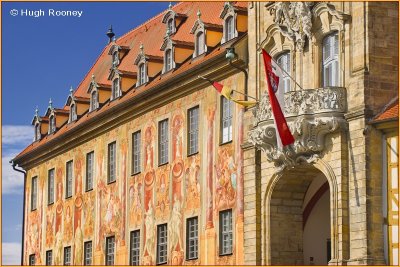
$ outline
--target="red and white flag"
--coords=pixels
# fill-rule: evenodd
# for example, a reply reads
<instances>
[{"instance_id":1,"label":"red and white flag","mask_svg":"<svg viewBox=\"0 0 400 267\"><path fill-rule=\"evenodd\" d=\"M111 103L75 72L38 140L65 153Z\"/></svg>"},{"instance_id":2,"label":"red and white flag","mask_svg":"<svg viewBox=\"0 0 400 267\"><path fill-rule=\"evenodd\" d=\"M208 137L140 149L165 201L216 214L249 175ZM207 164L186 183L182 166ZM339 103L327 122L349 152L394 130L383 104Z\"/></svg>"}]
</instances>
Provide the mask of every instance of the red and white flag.
<instances>
[{"instance_id":1,"label":"red and white flag","mask_svg":"<svg viewBox=\"0 0 400 267\"><path fill-rule=\"evenodd\" d=\"M268 92L270 100L271 107L277 131L278 145L286 146L294 143L294 138L290 131L285 118L282 111L278 100L276 94L281 88L279 88L279 81L281 76L279 72L280 68L272 59L270 55L262 48L262 52L264 61L265 70L267 81Z\"/></svg>"}]
</instances>

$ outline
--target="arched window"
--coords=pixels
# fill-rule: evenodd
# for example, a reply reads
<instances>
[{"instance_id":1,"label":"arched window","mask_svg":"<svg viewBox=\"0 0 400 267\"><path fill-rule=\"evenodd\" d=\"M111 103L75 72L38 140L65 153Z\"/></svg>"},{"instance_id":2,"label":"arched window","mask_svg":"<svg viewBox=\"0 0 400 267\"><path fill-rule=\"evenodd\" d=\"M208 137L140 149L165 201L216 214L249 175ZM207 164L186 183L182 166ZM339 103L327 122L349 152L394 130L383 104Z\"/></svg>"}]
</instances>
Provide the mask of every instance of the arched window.
<instances>
[{"instance_id":1,"label":"arched window","mask_svg":"<svg viewBox=\"0 0 400 267\"><path fill-rule=\"evenodd\" d=\"M291 89L290 79L289 75L291 74L291 69L290 54L289 52L285 52L278 56L277 61L277 62L282 69L284 71L281 71L282 73L281 79L279 83L280 84L280 88L282 88L284 93L289 92Z\"/></svg>"},{"instance_id":2,"label":"arched window","mask_svg":"<svg viewBox=\"0 0 400 267\"><path fill-rule=\"evenodd\" d=\"M40 124L38 122L35 126L35 141L36 141L40 140L41 136L40 128Z\"/></svg>"},{"instance_id":3,"label":"arched window","mask_svg":"<svg viewBox=\"0 0 400 267\"><path fill-rule=\"evenodd\" d=\"M170 49L166 50L165 55L165 72L167 72L172 69L173 64L172 57L172 51L173 50Z\"/></svg>"},{"instance_id":4,"label":"arched window","mask_svg":"<svg viewBox=\"0 0 400 267\"><path fill-rule=\"evenodd\" d=\"M113 67L114 67L118 66L119 62L119 55L118 51L114 51L112 55L112 61Z\"/></svg>"},{"instance_id":5,"label":"arched window","mask_svg":"<svg viewBox=\"0 0 400 267\"><path fill-rule=\"evenodd\" d=\"M54 115L51 115L49 118L49 134L53 133L53 131L54 133L56 128L55 123L55 119Z\"/></svg>"},{"instance_id":6,"label":"arched window","mask_svg":"<svg viewBox=\"0 0 400 267\"><path fill-rule=\"evenodd\" d=\"M76 106L77 105L73 104L70 107L70 122L75 121L77 119Z\"/></svg>"},{"instance_id":7,"label":"arched window","mask_svg":"<svg viewBox=\"0 0 400 267\"><path fill-rule=\"evenodd\" d=\"M174 20L173 18L170 18L167 23L167 28L171 34L173 33L174 25L173 26Z\"/></svg>"},{"instance_id":8,"label":"arched window","mask_svg":"<svg viewBox=\"0 0 400 267\"><path fill-rule=\"evenodd\" d=\"M234 24L234 20L233 16L229 16L225 21L225 41L228 41L234 38L234 33L235 29Z\"/></svg>"},{"instance_id":9,"label":"arched window","mask_svg":"<svg viewBox=\"0 0 400 267\"><path fill-rule=\"evenodd\" d=\"M324 38L322 42L322 73L323 85L324 87L329 86L339 86L339 52L338 33L336 32L329 35Z\"/></svg>"},{"instance_id":10,"label":"arched window","mask_svg":"<svg viewBox=\"0 0 400 267\"><path fill-rule=\"evenodd\" d=\"M118 98L120 95L120 83L119 78L115 78L113 81L112 92L112 100Z\"/></svg>"},{"instance_id":11,"label":"arched window","mask_svg":"<svg viewBox=\"0 0 400 267\"><path fill-rule=\"evenodd\" d=\"M90 111L96 110L98 106L97 92L95 91L94 90L91 94L91 98Z\"/></svg>"},{"instance_id":12,"label":"arched window","mask_svg":"<svg viewBox=\"0 0 400 267\"><path fill-rule=\"evenodd\" d=\"M145 64L143 63L139 65L139 85L141 85L145 83Z\"/></svg>"},{"instance_id":13,"label":"arched window","mask_svg":"<svg viewBox=\"0 0 400 267\"><path fill-rule=\"evenodd\" d=\"M198 32L196 36L196 56L203 54L205 52L204 49L205 47L204 32Z\"/></svg>"}]
</instances>

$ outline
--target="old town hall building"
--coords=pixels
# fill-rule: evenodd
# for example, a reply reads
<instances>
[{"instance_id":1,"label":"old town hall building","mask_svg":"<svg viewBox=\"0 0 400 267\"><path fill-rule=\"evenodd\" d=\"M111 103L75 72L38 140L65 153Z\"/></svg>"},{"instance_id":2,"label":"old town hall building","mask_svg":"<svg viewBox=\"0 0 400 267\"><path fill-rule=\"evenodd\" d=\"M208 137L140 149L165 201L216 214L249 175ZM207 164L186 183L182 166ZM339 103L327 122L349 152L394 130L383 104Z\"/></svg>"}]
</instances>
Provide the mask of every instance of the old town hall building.
<instances>
[{"instance_id":1,"label":"old town hall building","mask_svg":"<svg viewBox=\"0 0 400 267\"><path fill-rule=\"evenodd\" d=\"M108 33L109 42L77 88L71 90L63 107L53 107L51 102L43 115L36 111L33 121L35 140L12 160L13 165L26 171L25 182L22 263L28 265L240 265L398 265L398 14L398 2L183 2L175 5L122 36L115 38L111 28ZM282 147L277 141L275 125L267 92L261 48L265 49L283 70L277 95L295 141L293 145ZM245 107L223 97L207 80L216 81L233 89L234 97L245 100L256 99L257 105Z\"/></svg>"}]
</instances>

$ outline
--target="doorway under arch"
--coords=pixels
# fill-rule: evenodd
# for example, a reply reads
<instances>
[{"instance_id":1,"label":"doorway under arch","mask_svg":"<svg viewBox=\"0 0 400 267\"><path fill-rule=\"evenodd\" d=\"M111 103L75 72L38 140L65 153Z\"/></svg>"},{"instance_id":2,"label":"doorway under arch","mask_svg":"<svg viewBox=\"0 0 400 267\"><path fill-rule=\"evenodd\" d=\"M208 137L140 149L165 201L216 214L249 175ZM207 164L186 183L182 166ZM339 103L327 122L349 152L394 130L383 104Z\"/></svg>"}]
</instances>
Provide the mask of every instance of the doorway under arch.
<instances>
[{"instance_id":1,"label":"doorway under arch","mask_svg":"<svg viewBox=\"0 0 400 267\"><path fill-rule=\"evenodd\" d=\"M331 257L331 217L330 190L328 181L323 173L311 165L302 165L290 170L284 171L270 190L272 190L270 196L269 215L270 227L269 231L270 235L270 265L327 265Z\"/></svg>"}]
</instances>

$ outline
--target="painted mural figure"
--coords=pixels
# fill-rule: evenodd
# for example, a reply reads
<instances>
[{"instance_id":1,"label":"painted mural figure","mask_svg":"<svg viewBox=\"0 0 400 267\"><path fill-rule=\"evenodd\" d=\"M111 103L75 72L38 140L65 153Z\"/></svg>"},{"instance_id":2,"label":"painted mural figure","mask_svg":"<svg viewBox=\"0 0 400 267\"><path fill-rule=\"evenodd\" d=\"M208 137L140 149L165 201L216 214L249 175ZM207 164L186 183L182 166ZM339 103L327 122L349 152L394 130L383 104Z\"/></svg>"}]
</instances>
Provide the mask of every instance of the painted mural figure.
<instances>
[{"instance_id":1,"label":"painted mural figure","mask_svg":"<svg viewBox=\"0 0 400 267\"><path fill-rule=\"evenodd\" d=\"M168 235L170 243L170 249L171 253L175 250L178 244L182 247L182 243L180 231L182 222L181 219L181 204L178 198L175 197L175 202L174 202L170 220L169 224Z\"/></svg>"},{"instance_id":2,"label":"painted mural figure","mask_svg":"<svg viewBox=\"0 0 400 267\"><path fill-rule=\"evenodd\" d=\"M233 158L228 151L228 149L221 149L218 153L218 161L215 167L217 176L216 193L216 208L221 209L225 208L230 207L234 205L236 193L236 166Z\"/></svg>"},{"instance_id":3,"label":"painted mural figure","mask_svg":"<svg viewBox=\"0 0 400 267\"><path fill-rule=\"evenodd\" d=\"M130 199L130 220L131 226L135 226L140 223L142 215L141 191L142 186L139 182L135 182L130 188L130 193L129 191Z\"/></svg>"},{"instance_id":4,"label":"painted mural figure","mask_svg":"<svg viewBox=\"0 0 400 267\"><path fill-rule=\"evenodd\" d=\"M78 223L75 234L75 247L74 245L75 250L74 257L75 265L82 265L83 262L81 261L83 260L82 256L83 236L80 220L78 220Z\"/></svg>"},{"instance_id":5,"label":"painted mural figure","mask_svg":"<svg viewBox=\"0 0 400 267\"><path fill-rule=\"evenodd\" d=\"M89 236L92 235L94 227L94 205L93 194L89 193L90 194L86 195L84 205L85 205L84 214L84 232L85 236Z\"/></svg>"},{"instance_id":6,"label":"painted mural figure","mask_svg":"<svg viewBox=\"0 0 400 267\"><path fill-rule=\"evenodd\" d=\"M54 225L54 212L51 208L50 210L48 210L46 217L46 244L47 246L51 246L53 244L54 238L54 233L53 229Z\"/></svg>"},{"instance_id":7,"label":"painted mural figure","mask_svg":"<svg viewBox=\"0 0 400 267\"><path fill-rule=\"evenodd\" d=\"M63 243L63 239L61 231L61 226L59 225L56 235L55 240L55 244L54 261L54 265L62 265L62 257Z\"/></svg>"},{"instance_id":8,"label":"painted mural figure","mask_svg":"<svg viewBox=\"0 0 400 267\"><path fill-rule=\"evenodd\" d=\"M144 251L144 253L148 252L149 257L153 257L155 252L154 250L155 246L155 222L153 216L153 209L151 203L148 210L145 215L146 215L145 223L146 235Z\"/></svg>"},{"instance_id":9,"label":"painted mural figure","mask_svg":"<svg viewBox=\"0 0 400 267\"><path fill-rule=\"evenodd\" d=\"M72 238L73 231L72 228L73 228L72 219L70 208L70 206L67 206L66 211L66 212L64 220L65 224L64 225L64 238L67 242L71 240Z\"/></svg>"}]
</instances>

